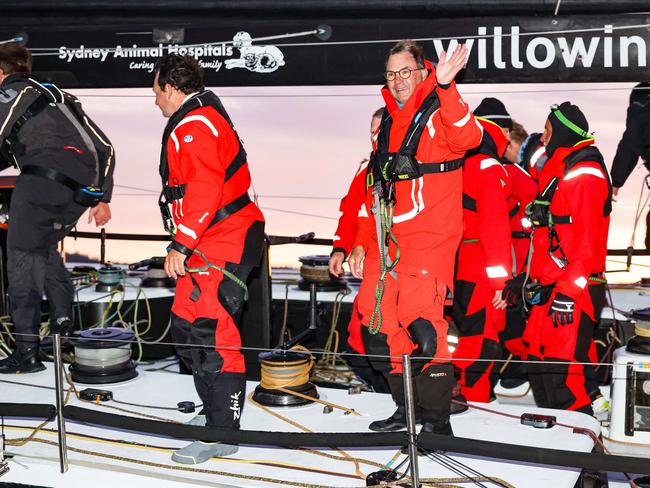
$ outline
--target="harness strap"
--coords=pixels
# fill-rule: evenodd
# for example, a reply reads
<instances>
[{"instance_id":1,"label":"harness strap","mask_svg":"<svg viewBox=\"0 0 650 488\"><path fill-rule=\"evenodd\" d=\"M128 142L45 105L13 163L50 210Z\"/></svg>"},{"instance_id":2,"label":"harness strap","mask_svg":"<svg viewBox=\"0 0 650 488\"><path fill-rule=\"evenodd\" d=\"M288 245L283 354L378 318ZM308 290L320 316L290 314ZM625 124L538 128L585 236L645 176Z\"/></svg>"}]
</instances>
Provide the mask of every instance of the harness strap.
<instances>
[{"instance_id":1,"label":"harness strap","mask_svg":"<svg viewBox=\"0 0 650 488\"><path fill-rule=\"evenodd\" d=\"M54 169L31 165L22 166L21 173L24 174L29 174L38 176L55 181L75 191L81 187L84 186L73 179Z\"/></svg>"},{"instance_id":2,"label":"harness strap","mask_svg":"<svg viewBox=\"0 0 650 488\"><path fill-rule=\"evenodd\" d=\"M464 192L462 195L462 205L464 209L474 212L477 212L477 203L475 199ZM509 212L509 218L516 216L519 211L520 207L520 203L518 201Z\"/></svg>"},{"instance_id":3,"label":"harness strap","mask_svg":"<svg viewBox=\"0 0 650 488\"><path fill-rule=\"evenodd\" d=\"M514 231L512 233L511 232L512 238L521 239L529 239L531 238L531 234L530 232L522 231Z\"/></svg>"},{"instance_id":4,"label":"harness strap","mask_svg":"<svg viewBox=\"0 0 650 488\"><path fill-rule=\"evenodd\" d=\"M213 218L210 223L208 227L209 228L224 220L228 217L247 206L247 205L251 203L251 200L248 193L244 193L223 207L218 210Z\"/></svg>"},{"instance_id":5,"label":"harness strap","mask_svg":"<svg viewBox=\"0 0 650 488\"><path fill-rule=\"evenodd\" d=\"M13 155L14 153L13 147L14 147L18 140L18 134L26 122L31 118L37 115L45 109L52 101L45 95L41 93L20 117L15 122L9 134L5 139L3 145L7 148L9 153Z\"/></svg>"},{"instance_id":6,"label":"harness strap","mask_svg":"<svg viewBox=\"0 0 650 488\"><path fill-rule=\"evenodd\" d=\"M439 162L419 163L419 169L422 174L432 174L448 172L454 171L462 168L464 162L464 158L459 158L454 160Z\"/></svg>"},{"instance_id":7,"label":"harness strap","mask_svg":"<svg viewBox=\"0 0 650 488\"><path fill-rule=\"evenodd\" d=\"M519 211L520 207L521 207L519 202L516 202L512 209L509 212L509 216L511 219L516 216Z\"/></svg>"},{"instance_id":8,"label":"harness strap","mask_svg":"<svg viewBox=\"0 0 650 488\"><path fill-rule=\"evenodd\" d=\"M163 194L166 202L171 202L183 198L185 192L186 184L171 186L165 186L163 189Z\"/></svg>"},{"instance_id":9,"label":"harness strap","mask_svg":"<svg viewBox=\"0 0 650 488\"><path fill-rule=\"evenodd\" d=\"M551 214L552 222L554 224L568 224L572 223L572 219L571 215L559 215Z\"/></svg>"}]
</instances>

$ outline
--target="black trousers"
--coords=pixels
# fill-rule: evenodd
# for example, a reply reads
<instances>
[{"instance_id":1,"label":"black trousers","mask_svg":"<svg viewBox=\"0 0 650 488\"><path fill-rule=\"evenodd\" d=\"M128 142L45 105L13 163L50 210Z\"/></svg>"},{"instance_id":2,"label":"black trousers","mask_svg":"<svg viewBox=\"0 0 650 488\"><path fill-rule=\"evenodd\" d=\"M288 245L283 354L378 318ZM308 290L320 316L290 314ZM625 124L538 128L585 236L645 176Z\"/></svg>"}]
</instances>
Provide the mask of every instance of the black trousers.
<instances>
[{"instance_id":1,"label":"black trousers","mask_svg":"<svg viewBox=\"0 0 650 488\"><path fill-rule=\"evenodd\" d=\"M16 341L19 348L33 347L39 344L38 333L41 317L41 302L44 292L48 300L50 308L50 321L63 317L71 317L74 294L74 288L69 279L69 275L57 250L58 242L66 236L86 209L73 201L72 191L63 185L37 176L29 175L19 175L10 203L9 222L7 242L7 261L8 293L10 304L10 312L17 337Z\"/></svg>"},{"instance_id":2,"label":"black trousers","mask_svg":"<svg viewBox=\"0 0 650 488\"><path fill-rule=\"evenodd\" d=\"M219 285L218 295L220 302L232 319L232 322L217 318L200 317L190 322L173 313L171 330L177 353L187 368L191 369L197 393L202 400L208 426L238 429L240 425L240 419L245 401L245 390L246 382L245 371L224 370L224 351L220 351L216 344L222 334L229 336L235 331L226 329L233 323L238 326L244 301L242 288L225 275ZM253 268L253 265L227 263L225 268L245 283ZM225 351L231 354L235 351ZM242 355L237 350L236 355Z\"/></svg>"}]
</instances>

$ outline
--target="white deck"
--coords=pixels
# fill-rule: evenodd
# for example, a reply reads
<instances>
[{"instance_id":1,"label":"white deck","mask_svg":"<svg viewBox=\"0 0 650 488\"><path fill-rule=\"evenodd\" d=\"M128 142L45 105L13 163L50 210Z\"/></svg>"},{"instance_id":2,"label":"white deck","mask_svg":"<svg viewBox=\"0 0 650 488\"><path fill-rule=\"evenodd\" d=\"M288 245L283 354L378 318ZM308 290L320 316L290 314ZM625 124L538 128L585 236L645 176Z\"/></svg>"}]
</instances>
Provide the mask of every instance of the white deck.
<instances>
[{"instance_id":1,"label":"white deck","mask_svg":"<svg viewBox=\"0 0 650 488\"><path fill-rule=\"evenodd\" d=\"M266 487L280 485L255 479L243 479L219 473L223 472L286 480L279 486L292 486L290 482L329 486L366 486L364 481L354 477L355 470L352 462L325 458L309 452L272 447L242 446L233 459L213 459L196 467L203 472L178 470L186 467L171 462L169 449L149 449L77 438L73 433L83 433L119 440L135 441L168 448L184 446L186 441L140 435L124 431L116 431L67 421L67 446L125 458L118 460L68 451L70 470L60 475L55 433L42 431L36 438L52 441L54 445L32 442L20 447L9 446L7 450L16 456L9 462L11 469L0 481L56 487L87 487L90 481L96 488L120 486L172 487L182 483L211 486ZM546 431L521 425L517 420L474 410L451 419L457 436L539 447L557 448L583 452L591 451L593 444L588 436L572 433L571 429L556 426ZM355 409L362 417L346 415L337 410L325 415L321 405L278 410L284 415L316 432L367 432L368 422L391 415L394 406L388 395L369 393L348 395L346 390L320 389L323 399ZM175 406L181 399L199 402L190 376L145 370L153 366L141 366L139 377L123 384L100 387L112 390L116 400L162 406ZM552 468L453 454L455 458L486 475L499 478L516 487L573 487L579 473L578 469ZM54 391L0 382L2 402L55 403ZM247 403L242 418L242 429L297 432L296 428ZM387 464L396 452L397 448L349 449L345 450L352 456ZM599 425L593 418L579 413L560 411L546 411L556 416L559 422L586 427L599 433ZM37 374L2 376L0 380L25 382L35 385L52 386L54 382L53 367L48 363L48 370ZM420 477L425 478L458 476L428 459L420 456ZM193 414L126 406L109 402L107 404L183 422L189 420ZM332 472L324 474L259 464L260 461L278 462ZM542 409L494 403L490 405L503 412L518 414ZM73 397L68 404L125 415L129 414L82 402ZM30 431L6 427L7 439L26 436ZM4 419L8 425L35 426L38 422L19 419ZM361 464L361 471L365 475L379 468ZM128 460L152 461L157 466L145 466ZM45 428L56 430L56 422L51 422ZM248 383L248 393L254 389L255 383ZM332 450L323 450L329 454L342 455Z\"/></svg>"}]
</instances>

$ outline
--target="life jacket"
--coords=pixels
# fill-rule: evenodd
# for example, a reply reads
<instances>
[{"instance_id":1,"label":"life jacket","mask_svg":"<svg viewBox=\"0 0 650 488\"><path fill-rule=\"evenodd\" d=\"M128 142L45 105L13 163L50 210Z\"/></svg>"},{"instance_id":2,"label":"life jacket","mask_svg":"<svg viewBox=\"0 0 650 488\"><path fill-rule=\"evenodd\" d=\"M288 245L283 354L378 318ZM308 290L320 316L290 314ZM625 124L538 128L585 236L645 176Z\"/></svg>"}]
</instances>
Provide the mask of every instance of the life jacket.
<instances>
[{"instance_id":1,"label":"life jacket","mask_svg":"<svg viewBox=\"0 0 650 488\"><path fill-rule=\"evenodd\" d=\"M392 118L388 109L385 109L381 120L379 133L375 149L372 154L368 168L367 186L369 187L381 181L385 187L396 182L418 178L425 174L443 173L456 170L462 167L464 159L460 158L454 160L441 162L419 162L415 157L423 131L430 117L441 106L436 91L432 91L424 100L416 112L403 139L400 149L396 152L388 152Z\"/></svg>"},{"instance_id":2,"label":"life jacket","mask_svg":"<svg viewBox=\"0 0 650 488\"><path fill-rule=\"evenodd\" d=\"M557 224L572 224L572 218L570 214L564 215L555 215L551 213L550 207L561 177L555 176L550 181L542 192L526 207L526 214L531 222L534 229L540 227L547 227L549 238L549 255L560 268L564 269L568 263L566 255L562 248L555 226ZM586 161L596 161L605 175L609 174L601 153L596 147L589 145L571 153L564 159L565 167L562 177L566 176L571 169L581 162ZM603 207L603 217L610 216L612 209L612 183L607 177L608 194ZM560 253L559 259L554 253Z\"/></svg>"},{"instance_id":3,"label":"life jacket","mask_svg":"<svg viewBox=\"0 0 650 488\"><path fill-rule=\"evenodd\" d=\"M178 124L190 112L202 107L209 106L215 109L228 123L234 132L239 145L238 151L233 159L226 168L224 183L228 181L247 161L247 155L228 114L220 100L212 91L206 90L187 100L169 119L163 133L162 146L159 169L163 188L159 200L159 205L165 230L169 232L173 230L173 220L169 208L170 203L184 197L186 184L169 186L169 168L167 152L167 141ZM249 196L246 192L217 210L208 227L212 227L248 205L251 201Z\"/></svg>"},{"instance_id":4,"label":"life jacket","mask_svg":"<svg viewBox=\"0 0 650 488\"><path fill-rule=\"evenodd\" d=\"M561 178L557 176L550 181L546 187L526 209L526 213L534 227L551 227L555 224L568 224L572 222L570 215L553 215L550 211L550 206L554 195ZM566 176L571 169L580 162L587 161L592 161L597 162L604 174L607 175L608 171L601 153L596 147L590 145L573 152L565 158L565 167L563 176ZM611 214L612 208L612 186L611 182L608 178L608 196L604 205L603 212L603 216L607 217Z\"/></svg>"},{"instance_id":5,"label":"life jacket","mask_svg":"<svg viewBox=\"0 0 650 488\"><path fill-rule=\"evenodd\" d=\"M12 126L0 149L4 161L13 165L24 174L36 175L62 184L72 190L74 201L83 206L94 207L101 201L105 193L103 189L106 167L106 160L99 157L98 152L102 150L97 145L94 138L86 129L88 117L77 103L53 84L41 84L31 78L25 78L24 82L32 88L39 94L17 119ZM25 148L19 141L18 135L26 122L42 113L49 106L56 107L77 132L85 145L86 152L91 155L97 170L96 180L90 184L81 183L61 172L51 168L35 165L19 165L18 158L24 153ZM2 169L9 167L5 165Z\"/></svg>"}]
</instances>

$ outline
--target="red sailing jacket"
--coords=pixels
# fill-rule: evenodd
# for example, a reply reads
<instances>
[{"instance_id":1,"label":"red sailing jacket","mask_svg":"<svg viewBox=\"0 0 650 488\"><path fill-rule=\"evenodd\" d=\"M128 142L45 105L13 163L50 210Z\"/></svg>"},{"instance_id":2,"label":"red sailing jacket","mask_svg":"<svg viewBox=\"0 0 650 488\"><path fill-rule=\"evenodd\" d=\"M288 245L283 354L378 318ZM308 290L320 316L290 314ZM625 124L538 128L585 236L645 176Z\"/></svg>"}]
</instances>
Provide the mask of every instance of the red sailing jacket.
<instances>
[{"instance_id":1,"label":"red sailing jacket","mask_svg":"<svg viewBox=\"0 0 650 488\"><path fill-rule=\"evenodd\" d=\"M503 155L508 143L500 127L492 122L479 118L479 123L485 128L482 145L467 156L463 168L463 240L460 247L458 258L457 279L470 282L488 281L492 290L502 290L505 283L512 275L512 244L510 220L510 211L514 208L516 203L512 197L512 184L507 172L497 158Z\"/></svg>"},{"instance_id":2,"label":"red sailing jacket","mask_svg":"<svg viewBox=\"0 0 650 488\"><path fill-rule=\"evenodd\" d=\"M366 211L363 204L366 194L366 172L368 164L368 160L364 159L360 164L358 169L352 181L345 197L341 200L339 210L343 213L339 219L338 226L333 241L333 252L341 251L347 256L349 255L357 232L359 215Z\"/></svg>"},{"instance_id":3,"label":"red sailing jacket","mask_svg":"<svg viewBox=\"0 0 650 488\"><path fill-rule=\"evenodd\" d=\"M584 161L576 163L565 175L565 160L571 153L593 144L593 140L586 140L573 147L562 147L556 150L539 174L539 187L542 191L554 177L559 176L560 180L550 205L550 210L553 215L562 216L570 215L571 223L556 223L555 227L563 250L568 262L564 270L549 256L550 243L547 227L536 228L533 237L533 245L534 249L531 266L531 276L545 285L557 282L555 290L571 297L576 300L582 295L590 275L604 272L607 247L607 240L610 217L603 215L609 192L609 176L596 161ZM557 258L561 257L560 252L554 252Z\"/></svg>"},{"instance_id":4,"label":"red sailing jacket","mask_svg":"<svg viewBox=\"0 0 650 488\"><path fill-rule=\"evenodd\" d=\"M425 175L417 179L395 182L396 202L392 228L401 249L401 257L395 271L409 273L428 274L441 280L451 288L453 282L454 266L454 256L462 235L462 170ZM437 88L435 71L430 61L424 61L430 75L417 86L413 94L401 109L386 87L381 90L387 109L393 119L389 139L389 152L398 151L413 117L427 95L435 89L440 101L440 107L430 117L422 134L416 154L416 159L421 162L442 162L461 158L465 151L480 144L482 129L459 94L454 81L447 89ZM361 245L368 251L373 248L378 249L374 216L369 214L368 218L360 217L355 245ZM369 190L366 200L366 210L372 208L372 192ZM394 257L394 245L391 241L389 252Z\"/></svg>"},{"instance_id":5,"label":"red sailing jacket","mask_svg":"<svg viewBox=\"0 0 650 488\"><path fill-rule=\"evenodd\" d=\"M518 205L518 211L515 216L511 218L510 222L513 235L513 243L515 258L515 272L518 273L524 270L530 246L530 238L523 237L524 234L530 234L532 229L530 222L525 215L526 206L535 199L538 190L537 183L530 175L517 164L508 163L503 165L510 178L512 183L512 197Z\"/></svg>"},{"instance_id":6,"label":"red sailing jacket","mask_svg":"<svg viewBox=\"0 0 650 488\"><path fill-rule=\"evenodd\" d=\"M248 164L242 165L229 180L225 182L226 169L239 151L239 142L228 122L211 106L204 106L188 113L177 125L166 142L169 173L169 186L186 185L183 198L173 201L172 213L177 232L173 240L190 249L198 248L211 260L223 260L235 263L240 263L246 233L253 222L264 220L262 213L253 202L209 228L210 221L218 210L248 191L251 181ZM194 255L187 260L189 265L202 262Z\"/></svg>"}]
</instances>

